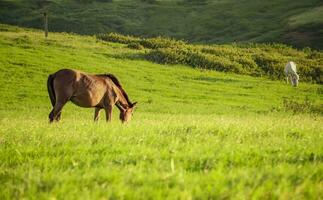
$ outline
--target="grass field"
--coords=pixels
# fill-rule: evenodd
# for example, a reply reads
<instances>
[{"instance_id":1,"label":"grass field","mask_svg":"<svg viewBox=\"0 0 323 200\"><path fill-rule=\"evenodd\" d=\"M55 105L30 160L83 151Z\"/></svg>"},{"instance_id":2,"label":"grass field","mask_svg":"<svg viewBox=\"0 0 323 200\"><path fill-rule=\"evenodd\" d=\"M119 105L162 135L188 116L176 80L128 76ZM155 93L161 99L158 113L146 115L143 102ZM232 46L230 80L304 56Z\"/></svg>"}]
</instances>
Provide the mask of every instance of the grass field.
<instances>
[{"instance_id":1,"label":"grass field","mask_svg":"<svg viewBox=\"0 0 323 200\"><path fill-rule=\"evenodd\" d=\"M196 69L180 65L161 65L149 62L137 56L141 50L132 50L122 44L101 42L92 37L60 33L50 33L49 38L45 40L41 31L0 25L0 195L0 199L216 199L320 199L323 195L323 119L322 114L323 86L301 82L298 88L293 88L282 80L272 81L265 78L254 77ZM51 108L46 87L47 75L61 68L72 68L94 73L110 72L118 77L132 100L139 102L133 120L128 125L123 125L119 122L117 109L115 109L112 123L106 124L103 113L98 123L92 123L93 109L79 108L70 103L64 108L61 122L53 125L48 124L48 115Z\"/></svg>"}]
</instances>

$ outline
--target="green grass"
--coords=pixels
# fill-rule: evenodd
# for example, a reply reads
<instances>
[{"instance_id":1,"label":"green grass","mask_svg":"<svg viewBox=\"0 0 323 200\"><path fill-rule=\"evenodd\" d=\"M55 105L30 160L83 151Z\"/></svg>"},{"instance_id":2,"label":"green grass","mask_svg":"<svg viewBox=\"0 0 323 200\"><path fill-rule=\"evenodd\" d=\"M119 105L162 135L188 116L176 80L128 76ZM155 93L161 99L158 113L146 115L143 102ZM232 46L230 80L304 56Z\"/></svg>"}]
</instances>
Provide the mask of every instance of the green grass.
<instances>
[{"instance_id":1,"label":"green grass","mask_svg":"<svg viewBox=\"0 0 323 200\"><path fill-rule=\"evenodd\" d=\"M92 34L112 32L148 37L160 36L167 36L186 40L197 43L215 43L219 44L237 42L283 42L301 48L309 46L318 49L322 49L322 20L323 16L320 7L323 3L318 0L278 0L266 1L250 0L246 1L230 0L208 0L203 3L190 3L181 0L163 1L156 1L156 3L145 3L140 0L115 0L111 3L97 0L74 0L70 1L64 0L52 0L46 7L49 14L49 27L51 31L70 32L85 34ZM43 20L41 14L44 10L44 6L37 0L22 1L18 0L2 0L0 4L0 22L30 27L43 28Z\"/></svg>"},{"instance_id":2,"label":"green grass","mask_svg":"<svg viewBox=\"0 0 323 200\"><path fill-rule=\"evenodd\" d=\"M322 6L315 8L306 12L299 14L290 18L290 25L295 26L305 25L310 23L317 24L323 23L323 6Z\"/></svg>"},{"instance_id":3,"label":"green grass","mask_svg":"<svg viewBox=\"0 0 323 200\"><path fill-rule=\"evenodd\" d=\"M323 86L301 82L298 88L293 88L282 80L273 81L263 78L246 76L194 69L180 65L162 65L151 63L137 56L142 50L128 49L127 45L97 41L94 37L55 33L50 33L49 39L44 39L41 31L1 25L0 42L0 199L166 199L318 199L322 197L323 164L322 113L320 109L323 102ZM92 73L113 73L118 77L132 100L139 102L133 120L125 126L120 123L115 109L112 123L106 124L103 113L98 123L92 123L93 110L77 107L70 103L64 108L61 122L53 125L48 124L48 115L51 108L46 87L46 81L48 74L62 68L73 68ZM284 100L291 103L299 102L292 110L284 104Z\"/></svg>"}]
</instances>

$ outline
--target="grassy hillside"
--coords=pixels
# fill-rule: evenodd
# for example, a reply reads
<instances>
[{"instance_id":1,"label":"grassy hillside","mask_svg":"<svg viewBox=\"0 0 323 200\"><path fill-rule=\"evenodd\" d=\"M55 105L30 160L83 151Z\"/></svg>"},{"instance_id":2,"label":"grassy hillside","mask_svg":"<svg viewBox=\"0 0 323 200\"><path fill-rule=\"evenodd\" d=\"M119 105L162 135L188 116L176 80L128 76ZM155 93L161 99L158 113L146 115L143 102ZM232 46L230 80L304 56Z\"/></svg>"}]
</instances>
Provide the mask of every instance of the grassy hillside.
<instances>
[{"instance_id":1,"label":"grassy hillside","mask_svg":"<svg viewBox=\"0 0 323 200\"><path fill-rule=\"evenodd\" d=\"M42 18L41 14L44 9L49 11L49 26L52 31L74 32L84 34L93 34L111 32L149 37L161 35L198 43L215 43L250 42L282 42L298 47L310 47L322 50L322 32L323 22L322 2L318 0L279 0L267 1L249 0L245 1L233 0L176 0L172 1L162 0L152 0L148 1L138 0L75 0L71 1L63 0L51 0L47 5L40 0L23 1L19 0L1 0L0 5L0 22L8 23L22 26L42 28Z\"/></svg>"},{"instance_id":2,"label":"grassy hillside","mask_svg":"<svg viewBox=\"0 0 323 200\"><path fill-rule=\"evenodd\" d=\"M96 36L99 40L127 44L127 48L142 50L137 53L136 57L163 64L181 64L188 65L195 68L212 70L230 72L255 76L265 76L272 79L285 79L284 68L287 62L292 61L297 62L297 72L300 76L302 81L317 83L323 84L323 52L309 49L299 50L292 48L282 44L263 44L251 43L247 44L215 45L194 45L178 40L160 37L150 38L142 38L117 34L113 33L107 34L100 34ZM131 58L133 55L129 55Z\"/></svg>"},{"instance_id":3,"label":"grassy hillside","mask_svg":"<svg viewBox=\"0 0 323 200\"><path fill-rule=\"evenodd\" d=\"M322 194L323 165L322 86L301 82L298 88L294 88L280 80L272 81L268 79L196 69L181 65L162 65L149 62L136 55L145 50L129 49L126 44L99 41L94 37L62 33L50 33L49 39L43 39L43 33L37 30L25 29L0 24L0 199L20 199L25 198L50 199L189 199L318 199ZM118 77L132 100L139 102L133 121L126 125L120 123L115 109L112 123L106 125L103 115L97 125L92 122L93 110L76 107L70 103L64 108L61 123L49 125L47 117L51 108L47 93L46 82L48 74L62 68L72 68L94 73L110 72Z\"/></svg>"}]
</instances>

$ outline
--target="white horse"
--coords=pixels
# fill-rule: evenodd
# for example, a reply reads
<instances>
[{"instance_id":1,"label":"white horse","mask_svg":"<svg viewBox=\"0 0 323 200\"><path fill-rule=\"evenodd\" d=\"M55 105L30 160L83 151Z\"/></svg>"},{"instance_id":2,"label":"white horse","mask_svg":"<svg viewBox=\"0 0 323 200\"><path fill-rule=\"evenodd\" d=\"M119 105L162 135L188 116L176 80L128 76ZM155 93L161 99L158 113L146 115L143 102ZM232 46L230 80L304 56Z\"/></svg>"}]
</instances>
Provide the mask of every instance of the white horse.
<instances>
[{"instance_id":1,"label":"white horse","mask_svg":"<svg viewBox=\"0 0 323 200\"><path fill-rule=\"evenodd\" d=\"M285 69L286 81L288 84L288 78L290 78L291 83L295 88L298 85L299 77L298 73L297 75L296 64L292 61L291 61L286 64Z\"/></svg>"}]
</instances>

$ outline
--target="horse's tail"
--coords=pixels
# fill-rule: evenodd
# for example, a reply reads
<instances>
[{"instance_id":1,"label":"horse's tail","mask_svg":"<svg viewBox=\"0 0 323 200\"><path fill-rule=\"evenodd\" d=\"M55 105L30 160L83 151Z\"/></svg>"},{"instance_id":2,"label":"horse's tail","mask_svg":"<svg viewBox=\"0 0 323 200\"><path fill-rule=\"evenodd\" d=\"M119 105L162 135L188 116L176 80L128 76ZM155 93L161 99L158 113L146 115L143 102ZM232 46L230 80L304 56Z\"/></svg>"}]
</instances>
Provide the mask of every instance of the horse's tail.
<instances>
[{"instance_id":1,"label":"horse's tail","mask_svg":"<svg viewBox=\"0 0 323 200\"><path fill-rule=\"evenodd\" d=\"M51 101L52 106L54 106L56 102L56 100L54 88L53 82L54 82L55 75L51 74L53 75L49 75L48 77L47 84L48 93Z\"/></svg>"}]
</instances>

